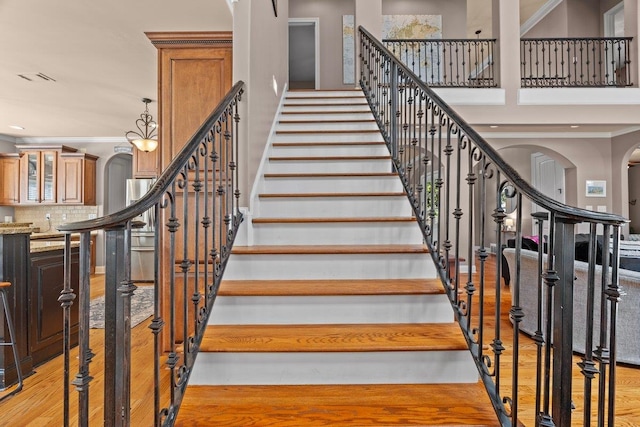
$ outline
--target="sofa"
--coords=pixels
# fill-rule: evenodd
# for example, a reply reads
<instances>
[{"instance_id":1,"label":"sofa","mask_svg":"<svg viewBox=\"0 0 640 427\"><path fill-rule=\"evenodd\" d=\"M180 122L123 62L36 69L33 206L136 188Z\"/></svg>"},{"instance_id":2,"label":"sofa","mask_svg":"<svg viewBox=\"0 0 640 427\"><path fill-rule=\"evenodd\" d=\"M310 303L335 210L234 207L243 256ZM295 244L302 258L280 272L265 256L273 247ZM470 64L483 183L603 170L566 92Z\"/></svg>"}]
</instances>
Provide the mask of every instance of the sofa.
<instances>
[{"instance_id":1,"label":"sofa","mask_svg":"<svg viewBox=\"0 0 640 427\"><path fill-rule=\"evenodd\" d=\"M619 285L623 294L618 305L617 340L617 361L640 366L640 272L623 269L619 269ZM520 324L520 331L532 336L537 328L537 311L538 253L533 251L521 249L520 304L524 313L524 317ZM578 353L584 354L585 349L587 288L587 263L580 261L574 261L574 303L573 350ZM597 333L600 322L600 296L597 290L602 269L601 265L596 265L596 303L594 307L594 350L599 340ZM511 291L515 283L515 248L504 248L503 253L511 272ZM543 298L543 313L546 312L546 298ZM546 255L543 255L543 269L546 264Z\"/></svg>"}]
</instances>

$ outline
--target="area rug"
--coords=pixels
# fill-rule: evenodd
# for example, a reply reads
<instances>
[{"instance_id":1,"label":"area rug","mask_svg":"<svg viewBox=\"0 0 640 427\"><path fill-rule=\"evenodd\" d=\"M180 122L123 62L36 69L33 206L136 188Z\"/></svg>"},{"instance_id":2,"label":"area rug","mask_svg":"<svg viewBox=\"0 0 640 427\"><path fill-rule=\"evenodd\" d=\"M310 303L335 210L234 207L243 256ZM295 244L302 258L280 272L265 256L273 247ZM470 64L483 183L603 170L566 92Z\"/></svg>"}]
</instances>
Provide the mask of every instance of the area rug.
<instances>
[{"instance_id":1,"label":"area rug","mask_svg":"<svg viewBox=\"0 0 640 427\"><path fill-rule=\"evenodd\" d=\"M131 326L132 328L148 318L153 314L154 304L154 286L138 286L131 299ZM90 301L90 312L89 327L95 329L104 329L105 300L103 295Z\"/></svg>"}]
</instances>

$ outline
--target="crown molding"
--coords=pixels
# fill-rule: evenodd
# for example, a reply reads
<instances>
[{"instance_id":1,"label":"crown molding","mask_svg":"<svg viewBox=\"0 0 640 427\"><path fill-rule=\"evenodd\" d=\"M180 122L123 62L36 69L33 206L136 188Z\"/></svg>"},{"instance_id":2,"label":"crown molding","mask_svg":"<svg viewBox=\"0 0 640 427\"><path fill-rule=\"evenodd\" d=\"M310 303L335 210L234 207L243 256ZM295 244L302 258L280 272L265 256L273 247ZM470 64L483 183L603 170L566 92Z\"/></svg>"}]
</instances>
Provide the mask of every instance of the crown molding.
<instances>
[{"instance_id":1,"label":"crown molding","mask_svg":"<svg viewBox=\"0 0 640 427\"><path fill-rule=\"evenodd\" d=\"M22 137L20 138L15 138L15 143L18 144L110 144L129 143L125 137Z\"/></svg>"},{"instance_id":2,"label":"crown molding","mask_svg":"<svg viewBox=\"0 0 640 427\"><path fill-rule=\"evenodd\" d=\"M232 31L214 31L210 32L145 32L145 34L152 44L158 48L168 47L168 48L177 46L184 47L200 47L208 45L223 46L232 46L233 39L233 35Z\"/></svg>"},{"instance_id":3,"label":"crown molding","mask_svg":"<svg viewBox=\"0 0 640 427\"><path fill-rule=\"evenodd\" d=\"M0 135L0 141L5 142L13 143L14 145L17 141L17 138L9 135L1 134Z\"/></svg>"}]
</instances>

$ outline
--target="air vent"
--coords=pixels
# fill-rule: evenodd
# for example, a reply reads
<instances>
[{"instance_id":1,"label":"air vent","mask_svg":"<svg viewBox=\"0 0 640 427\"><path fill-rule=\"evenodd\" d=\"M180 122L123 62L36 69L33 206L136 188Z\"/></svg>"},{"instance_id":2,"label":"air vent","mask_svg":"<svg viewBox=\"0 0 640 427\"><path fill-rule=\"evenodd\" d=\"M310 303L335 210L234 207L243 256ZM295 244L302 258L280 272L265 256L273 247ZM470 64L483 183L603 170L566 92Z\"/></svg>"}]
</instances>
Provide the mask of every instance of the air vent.
<instances>
[{"instance_id":1,"label":"air vent","mask_svg":"<svg viewBox=\"0 0 640 427\"><path fill-rule=\"evenodd\" d=\"M18 74L18 77L28 81L41 81L53 82L57 81L53 78L43 73L39 72L35 73L24 73Z\"/></svg>"}]
</instances>

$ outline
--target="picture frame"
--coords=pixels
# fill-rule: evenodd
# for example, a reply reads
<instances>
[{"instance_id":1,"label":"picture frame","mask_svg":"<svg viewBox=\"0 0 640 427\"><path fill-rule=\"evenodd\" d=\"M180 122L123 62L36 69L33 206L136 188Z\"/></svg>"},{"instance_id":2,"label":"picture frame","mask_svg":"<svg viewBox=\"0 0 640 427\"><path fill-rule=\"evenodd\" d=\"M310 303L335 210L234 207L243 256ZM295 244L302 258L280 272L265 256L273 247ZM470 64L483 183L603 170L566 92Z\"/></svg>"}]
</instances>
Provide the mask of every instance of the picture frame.
<instances>
[{"instance_id":1,"label":"picture frame","mask_svg":"<svg viewBox=\"0 0 640 427\"><path fill-rule=\"evenodd\" d=\"M277 0L272 0L272 4L275 17L279 16L277 14Z\"/></svg>"},{"instance_id":2,"label":"picture frame","mask_svg":"<svg viewBox=\"0 0 640 427\"><path fill-rule=\"evenodd\" d=\"M606 197L606 180L586 180L586 184L585 188L587 193L585 193L586 197Z\"/></svg>"}]
</instances>

